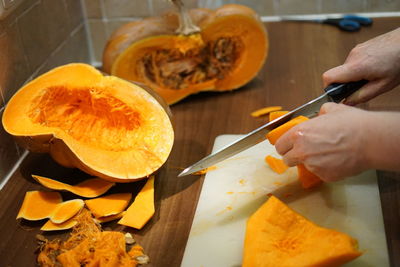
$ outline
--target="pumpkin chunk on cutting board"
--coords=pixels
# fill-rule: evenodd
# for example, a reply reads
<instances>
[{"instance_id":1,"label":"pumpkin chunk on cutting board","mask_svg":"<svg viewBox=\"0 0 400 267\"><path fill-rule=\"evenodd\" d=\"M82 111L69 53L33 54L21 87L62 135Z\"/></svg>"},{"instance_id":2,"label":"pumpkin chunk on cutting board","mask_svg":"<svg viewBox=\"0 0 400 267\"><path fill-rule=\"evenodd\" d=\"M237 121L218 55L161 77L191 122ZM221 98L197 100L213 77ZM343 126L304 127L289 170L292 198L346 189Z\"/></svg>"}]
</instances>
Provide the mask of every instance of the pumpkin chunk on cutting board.
<instances>
[{"instance_id":1,"label":"pumpkin chunk on cutting board","mask_svg":"<svg viewBox=\"0 0 400 267\"><path fill-rule=\"evenodd\" d=\"M75 185L71 185L60 182L56 180L36 175L31 175L34 179L44 186L50 189L57 190L63 190L68 191L82 197L92 198L97 197L103 194L109 190L115 183L111 182L98 178L94 178L88 179L82 182Z\"/></svg>"},{"instance_id":2,"label":"pumpkin chunk on cutting board","mask_svg":"<svg viewBox=\"0 0 400 267\"><path fill-rule=\"evenodd\" d=\"M24 199L16 219L22 218L33 221L48 218L52 215L54 211L62 200L60 193L56 192L34 191L28 191L25 195Z\"/></svg>"},{"instance_id":3,"label":"pumpkin chunk on cutting board","mask_svg":"<svg viewBox=\"0 0 400 267\"><path fill-rule=\"evenodd\" d=\"M85 204L96 218L100 217L104 217L117 214L123 212L128 205L131 199L132 195L131 193L116 193L118 194L113 194L100 197L95 199L85 200Z\"/></svg>"},{"instance_id":4,"label":"pumpkin chunk on cutting board","mask_svg":"<svg viewBox=\"0 0 400 267\"><path fill-rule=\"evenodd\" d=\"M321 266L331 267L340 266L358 257L363 253L358 250L357 241L348 235L335 230L324 228L315 224L291 209L277 198L272 195L249 219L247 223L245 240L244 242L243 267L270 267L282 266L289 267L308 266L323 267Z\"/></svg>"},{"instance_id":5,"label":"pumpkin chunk on cutting board","mask_svg":"<svg viewBox=\"0 0 400 267\"><path fill-rule=\"evenodd\" d=\"M277 158L270 155L269 155L265 157L265 160L266 162L273 171L279 174L281 174L285 172L289 167L284 163L282 159Z\"/></svg>"},{"instance_id":6,"label":"pumpkin chunk on cutting board","mask_svg":"<svg viewBox=\"0 0 400 267\"><path fill-rule=\"evenodd\" d=\"M150 219L154 215L155 211L154 202L154 176L151 176L136 197L134 201L127 210L125 215L121 219L118 223L123 225L132 227L137 229L141 229Z\"/></svg>"}]
</instances>

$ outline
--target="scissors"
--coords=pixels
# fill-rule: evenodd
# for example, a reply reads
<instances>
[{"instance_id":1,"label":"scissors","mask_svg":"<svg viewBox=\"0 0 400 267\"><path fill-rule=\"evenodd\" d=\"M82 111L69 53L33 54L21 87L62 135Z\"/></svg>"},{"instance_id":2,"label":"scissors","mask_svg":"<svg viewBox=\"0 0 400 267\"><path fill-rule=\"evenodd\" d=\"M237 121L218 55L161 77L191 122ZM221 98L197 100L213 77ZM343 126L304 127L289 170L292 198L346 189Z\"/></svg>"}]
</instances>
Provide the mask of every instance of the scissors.
<instances>
[{"instance_id":1,"label":"scissors","mask_svg":"<svg viewBox=\"0 0 400 267\"><path fill-rule=\"evenodd\" d=\"M309 22L318 23L332 25L337 27L341 30L350 32L354 32L360 30L362 26L368 26L372 25L372 19L368 17L355 15L345 15L337 18L329 17L314 19L310 18L306 18L303 16L285 16L281 17L281 21Z\"/></svg>"}]
</instances>

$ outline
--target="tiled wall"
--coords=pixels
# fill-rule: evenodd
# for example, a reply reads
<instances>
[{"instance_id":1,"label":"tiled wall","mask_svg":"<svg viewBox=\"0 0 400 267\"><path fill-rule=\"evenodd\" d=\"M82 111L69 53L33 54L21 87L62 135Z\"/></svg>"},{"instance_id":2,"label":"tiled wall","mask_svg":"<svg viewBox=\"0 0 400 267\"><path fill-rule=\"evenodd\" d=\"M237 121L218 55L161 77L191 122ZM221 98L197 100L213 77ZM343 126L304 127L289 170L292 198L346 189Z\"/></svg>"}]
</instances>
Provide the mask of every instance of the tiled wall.
<instances>
[{"instance_id":1,"label":"tiled wall","mask_svg":"<svg viewBox=\"0 0 400 267\"><path fill-rule=\"evenodd\" d=\"M71 62L90 62L88 48L87 36L85 28L82 6L80 0L24 0L19 7L0 22L0 116L3 112L4 106L17 89L34 77L56 66ZM23 152L14 142L10 136L6 133L0 123L0 183L15 164Z\"/></svg>"},{"instance_id":2,"label":"tiled wall","mask_svg":"<svg viewBox=\"0 0 400 267\"><path fill-rule=\"evenodd\" d=\"M400 0L183 0L186 6L190 8L196 7L215 8L227 3L232 3L243 4L251 7L256 10L262 16L275 16L280 15L334 13L387 12L400 11ZM102 56L102 52L105 45L106 41L115 29L126 22L146 16L157 15L171 8L171 5L168 0L83 0L85 7L88 20L89 32L92 42L91 46L93 53L92 58L95 64L100 64Z\"/></svg>"}]
</instances>

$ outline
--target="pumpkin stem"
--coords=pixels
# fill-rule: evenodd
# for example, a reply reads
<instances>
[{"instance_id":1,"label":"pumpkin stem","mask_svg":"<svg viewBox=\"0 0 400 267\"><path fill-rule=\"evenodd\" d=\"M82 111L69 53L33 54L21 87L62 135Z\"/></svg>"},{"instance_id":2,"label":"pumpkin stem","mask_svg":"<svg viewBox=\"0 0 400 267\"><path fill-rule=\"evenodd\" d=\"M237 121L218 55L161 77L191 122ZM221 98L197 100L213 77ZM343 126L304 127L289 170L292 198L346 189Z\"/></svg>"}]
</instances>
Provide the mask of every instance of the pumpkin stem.
<instances>
[{"instance_id":1,"label":"pumpkin stem","mask_svg":"<svg viewBox=\"0 0 400 267\"><path fill-rule=\"evenodd\" d=\"M200 32L200 28L193 23L189 14L182 1L183 0L169 0L177 7L179 14L178 13L179 22L179 26L177 30L176 31L178 34L189 35Z\"/></svg>"}]
</instances>

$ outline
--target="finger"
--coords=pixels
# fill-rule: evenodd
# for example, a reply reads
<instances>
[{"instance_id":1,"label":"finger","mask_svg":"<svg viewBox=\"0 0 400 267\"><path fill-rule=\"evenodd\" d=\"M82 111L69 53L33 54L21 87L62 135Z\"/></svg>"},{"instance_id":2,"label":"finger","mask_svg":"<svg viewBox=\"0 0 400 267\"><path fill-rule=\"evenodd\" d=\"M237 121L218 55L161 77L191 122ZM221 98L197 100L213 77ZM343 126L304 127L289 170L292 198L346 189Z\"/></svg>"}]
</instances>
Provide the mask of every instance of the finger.
<instances>
[{"instance_id":1,"label":"finger","mask_svg":"<svg viewBox=\"0 0 400 267\"><path fill-rule=\"evenodd\" d=\"M362 74L361 72L356 69L350 67L350 64L345 64L338 66L327 71L322 75L322 79L325 87L333 83L343 83L347 82L356 81L363 79Z\"/></svg>"},{"instance_id":2,"label":"finger","mask_svg":"<svg viewBox=\"0 0 400 267\"><path fill-rule=\"evenodd\" d=\"M385 88L385 81L379 80L375 80L377 81L371 81L369 82L361 88L347 98L345 99L344 103L348 105L355 105L357 104L366 102L382 93L386 91Z\"/></svg>"},{"instance_id":3,"label":"finger","mask_svg":"<svg viewBox=\"0 0 400 267\"><path fill-rule=\"evenodd\" d=\"M324 103L321 107L319 113L319 115L321 115L325 114L342 110L347 107L341 104L337 104L332 102L327 102L329 103Z\"/></svg>"},{"instance_id":4,"label":"finger","mask_svg":"<svg viewBox=\"0 0 400 267\"><path fill-rule=\"evenodd\" d=\"M294 140L292 136L293 132L293 128L291 129L280 137L275 144L275 148L277 152L281 155L283 155L287 153L288 151L292 149L294 144Z\"/></svg>"},{"instance_id":5,"label":"finger","mask_svg":"<svg viewBox=\"0 0 400 267\"><path fill-rule=\"evenodd\" d=\"M293 149L289 151L282 157L284 163L290 167L295 166L301 163L302 163L300 159L297 155L296 151Z\"/></svg>"}]
</instances>

